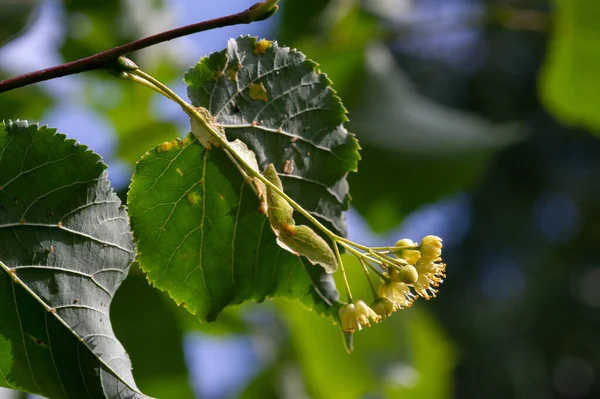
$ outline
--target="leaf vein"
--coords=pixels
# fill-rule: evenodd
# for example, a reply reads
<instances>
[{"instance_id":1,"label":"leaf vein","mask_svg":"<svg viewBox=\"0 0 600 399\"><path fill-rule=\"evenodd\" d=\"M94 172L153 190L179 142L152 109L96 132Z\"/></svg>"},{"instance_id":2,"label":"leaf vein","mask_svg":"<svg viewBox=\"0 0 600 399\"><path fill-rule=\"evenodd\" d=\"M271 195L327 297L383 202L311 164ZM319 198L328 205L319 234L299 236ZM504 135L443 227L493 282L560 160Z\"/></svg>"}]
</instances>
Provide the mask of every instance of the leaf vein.
<instances>
[{"instance_id":1,"label":"leaf vein","mask_svg":"<svg viewBox=\"0 0 600 399\"><path fill-rule=\"evenodd\" d=\"M27 174L44 167L50 165L61 162L71 157L72 156L76 155L76 153L72 153L63 158L60 158L54 161L49 161L39 165L37 165L34 167L25 171L20 171L15 177L3 184L3 189L4 189L10 184L19 178Z\"/></svg>"},{"instance_id":2,"label":"leaf vein","mask_svg":"<svg viewBox=\"0 0 600 399\"><path fill-rule=\"evenodd\" d=\"M306 143L312 145L316 149L327 152L336 158L341 161L346 162L345 160L338 155L331 149L317 144L310 139L303 136L277 129L269 128L259 125L255 126L251 124L230 125L222 124L217 125L226 129L254 129L266 132L271 133L277 134L289 137L291 141L292 140L299 140Z\"/></svg>"},{"instance_id":3,"label":"leaf vein","mask_svg":"<svg viewBox=\"0 0 600 399\"><path fill-rule=\"evenodd\" d=\"M290 89L285 91L274 97L265 104L256 114L253 119L254 121L258 121L258 117L276 101L284 97L289 95L295 91L303 87L309 86L313 86L321 82L311 82L309 83L302 83L292 87Z\"/></svg>"},{"instance_id":4,"label":"leaf vein","mask_svg":"<svg viewBox=\"0 0 600 399\"><path fill-rule=\"evenodd\" d=\"M236 241L238 223L241 209L243 194L246 182L242 179L237 209L233 229L233 235L231 245L231 265L230 265L232 277L232 282L234 293L237 293L237 289L235 279L235 256L234 258L235 252L235 239Z\"/></svg>"},{"instance_id":5,"label":"leaf vein","mask_svg":"<svg viewBox=\"0 0 600 399\"><path fill-rule=\"evenodd\" d=\"M254 272L254 286L257 286L258 274L258 267L260 251L263 232L266 222L268 219L265 217L262 222L258 238L257 245L255 253Z\"/></svg>"}]
</instances>

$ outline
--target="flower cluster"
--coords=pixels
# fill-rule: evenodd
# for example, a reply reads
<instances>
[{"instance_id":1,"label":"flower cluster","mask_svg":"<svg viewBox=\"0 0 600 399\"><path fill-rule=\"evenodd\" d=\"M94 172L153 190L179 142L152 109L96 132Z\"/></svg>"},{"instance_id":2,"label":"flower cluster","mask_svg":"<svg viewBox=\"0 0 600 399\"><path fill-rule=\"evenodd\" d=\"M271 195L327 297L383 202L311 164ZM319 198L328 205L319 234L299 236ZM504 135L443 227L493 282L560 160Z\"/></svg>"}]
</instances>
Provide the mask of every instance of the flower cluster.
<instances>
[{"instance_id":1,"label":"flower cluster","mask_svg":"<svg viewBox=\"0 0 600 399\"><path fill-rule=\"evenodd\" d=\"M345 333L350 333L370 325L370 320L377 323L390 317L393 312L410 307L419 296L428 299L435 297L438 291L438 287L445 277L445 265L441 260L442 246L442 239L436 236L430 235L422 239L420 245L408 239L399 240L394 247L372 248L362 247L364 253L347 248L358 257L364 269L374 294L375 299L369 308L362 300L352 301L340 307L339 312L342 328ZM369 269L379 275L380 283L376 290L369 276Z\"/></svg>"}]
</instances>

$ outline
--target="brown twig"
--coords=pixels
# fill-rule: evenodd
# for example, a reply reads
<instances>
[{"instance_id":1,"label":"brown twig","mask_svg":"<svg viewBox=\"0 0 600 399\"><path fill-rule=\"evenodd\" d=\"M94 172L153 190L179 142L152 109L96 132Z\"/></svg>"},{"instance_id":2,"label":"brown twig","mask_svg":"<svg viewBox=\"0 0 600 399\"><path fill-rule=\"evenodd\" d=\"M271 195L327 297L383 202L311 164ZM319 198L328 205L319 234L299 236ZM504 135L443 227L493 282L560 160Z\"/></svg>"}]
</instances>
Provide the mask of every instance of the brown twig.
<instances>
[{"instance_id":1,"label":"brown twig","mask_svg":"<svg viewBox=\"0 0 600 399\"><path fill-rule=\"evenodd\" d=\"M252 6L246 10L238 13L197 23L167 31L131 42L91 56L52 67L28 73L0 81L0 93L21 87L51 79L88 71L114 67L119 57L138 50L160 43L191 34L227 26L250 23L268 18L276 12L278 0L266 0Z\"/></svg>"}]
</instances>

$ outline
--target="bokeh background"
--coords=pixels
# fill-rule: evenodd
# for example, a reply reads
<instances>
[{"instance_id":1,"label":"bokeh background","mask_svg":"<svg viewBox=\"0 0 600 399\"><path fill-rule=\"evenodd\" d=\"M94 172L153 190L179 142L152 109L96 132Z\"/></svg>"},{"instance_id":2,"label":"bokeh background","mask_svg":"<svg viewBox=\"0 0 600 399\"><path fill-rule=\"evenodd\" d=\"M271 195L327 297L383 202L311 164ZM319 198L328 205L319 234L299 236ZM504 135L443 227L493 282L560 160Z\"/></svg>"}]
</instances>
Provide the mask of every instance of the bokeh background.
<instances>
[{"instance_id":1,"label":"bokeh background","mask_svg":"<svg viewBox=\"0 0 600 399\"><path fill-rule=\"evenodd\" d=\"M429 233L444 237L448 277L435 301L420 300L388 321L356 334L354 355L345 354L338 328L293 302L271 301L228 309L214 324L202 325L158 291L149 287L142 273L135 268L118 293L111 311L115 331L131 355L137 384L146 393L163 399L296 398L342 399L415 398L600 398L600 23L600 1L589 0L282 0L280 11L272 20L197 34L140 51L131 57L143 68L185 96L182 74L202 56L225 47L227 39L242 34L259 35L299 49L321 64L350 112L349 130L357 134L363 148L359 172L350 177L353 206L347 215L351 237L366 244L390 244L405 236L416 240ZM0 0L0 77L7 77L87 56L125 42L174 27L243 10L254 1L156 0ZM124 199L135 161L148 149L188 132L188 118L174 105L149 91L100 72L90 72L0 94L0 119L26 119L55 127L101 154L109 165L110 180ZM351 280L359 285L359 269L348 259ZM17 398L25 395L0 390L0 398Z\"/></svg>"}]
</instances>

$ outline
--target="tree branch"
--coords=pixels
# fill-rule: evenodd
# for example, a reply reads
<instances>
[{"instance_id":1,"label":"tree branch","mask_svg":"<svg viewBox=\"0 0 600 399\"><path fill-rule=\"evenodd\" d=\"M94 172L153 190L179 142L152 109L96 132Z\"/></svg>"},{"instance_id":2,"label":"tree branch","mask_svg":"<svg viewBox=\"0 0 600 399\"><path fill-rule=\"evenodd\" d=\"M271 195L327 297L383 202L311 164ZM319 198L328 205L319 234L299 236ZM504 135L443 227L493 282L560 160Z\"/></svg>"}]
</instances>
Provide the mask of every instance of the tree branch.
<instances>
[{"instance_id":1,"label":"tree branch","mask_svg":"<svg viewBox=\"0 0 600 399\"><path fill-rule=\"evenodd\" d=\"M153 45L191 34L227 26L249 23L266 19L273 15L278 8L276 4L279 0L266 0L255 4L246 10L238 13L197 23L167 31L131 42L91 56L45 69L27 73L19 76L0 81L0 93L47 80L88 71L114 67L119 57L135 51L149 47Z\"/></svg>"}]
</instances>

